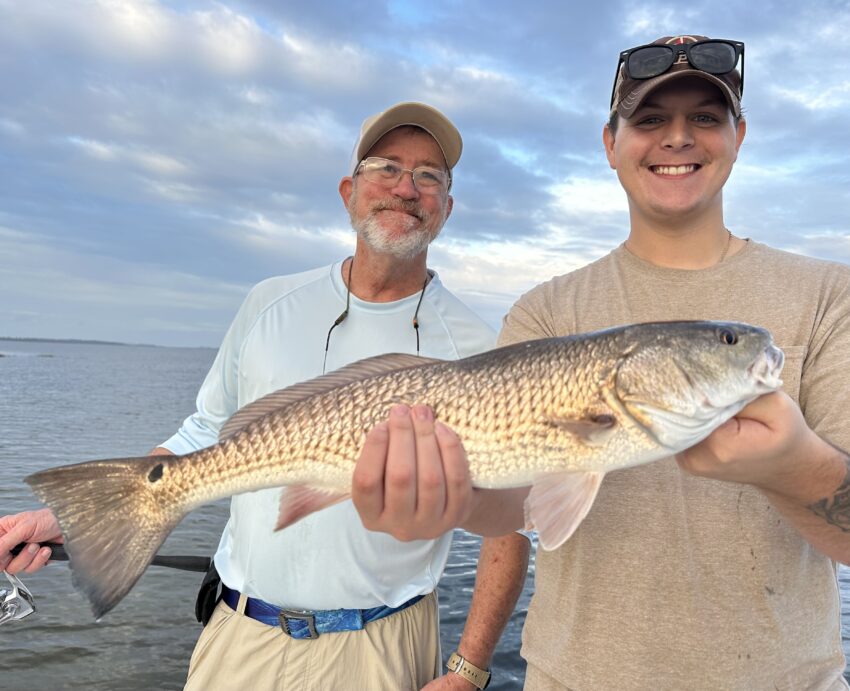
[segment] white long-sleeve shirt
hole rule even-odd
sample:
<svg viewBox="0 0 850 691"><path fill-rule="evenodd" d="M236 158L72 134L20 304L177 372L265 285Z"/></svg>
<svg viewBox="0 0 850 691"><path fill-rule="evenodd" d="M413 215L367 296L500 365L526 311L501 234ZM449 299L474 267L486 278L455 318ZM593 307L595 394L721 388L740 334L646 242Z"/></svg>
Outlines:
<svg viewBox="0 0 850 691"><path fill-rule="evenodd" d="M214 559L223 582L231 588L282 607L307 609L368 608L382 605L397 606L414 596L432 591L443 573L452 537L403 543L386 534L367 531L349 500L313 514L282 531L274 532L279 506L280 489L266 489L232 497L230 516ZM216 443L220 427L239 408L271 392L321 374L328 329L345 308L346 292L339 263L303 273L268 279L253 288L233 321L197 397L197 412L186 419L177 433L161 445L179 455ZM363 358L387 352L416 353L416 335L412 321L419 297L418 293L394 302L370 303L351 296L348 316L331 334L327 360L327 372ZM426 287L418 315L421 356L455 360L493 347L495 332L443 286L436 274Z"/></svg>

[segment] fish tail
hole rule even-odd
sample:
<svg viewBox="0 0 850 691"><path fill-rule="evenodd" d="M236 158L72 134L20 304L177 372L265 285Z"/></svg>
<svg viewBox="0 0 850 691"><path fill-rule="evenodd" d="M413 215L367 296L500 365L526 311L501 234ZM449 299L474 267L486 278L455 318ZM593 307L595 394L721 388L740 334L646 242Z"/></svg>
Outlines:
<svg viewBox="0 0 850 691"><path fill-rule="evenodd" d="M56 515L63 533L74 585L88 597L96 619L100 618L120 601L138 580L169 533L185 514L188 508L175 487L176 483L167 481L179 458L158 456L96 461L63 466L38 472L25 478L35 493Z"/></svg>

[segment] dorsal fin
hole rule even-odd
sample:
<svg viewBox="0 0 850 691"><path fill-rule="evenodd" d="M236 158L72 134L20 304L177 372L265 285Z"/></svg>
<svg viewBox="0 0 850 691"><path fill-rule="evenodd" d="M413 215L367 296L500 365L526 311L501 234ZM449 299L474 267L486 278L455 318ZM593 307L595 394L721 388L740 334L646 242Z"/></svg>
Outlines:
<svg viewBox="0 0 850 691"><path fill-rule="evenodd" d="M422 357L414 355L394 353L376 356L360 360L327 374L273 392L241 408L222 426L219 435L219 441L226 439L256 420L276 410L313 395L320 394L352 382L393 371L443 361L438 359Z"/></svg>

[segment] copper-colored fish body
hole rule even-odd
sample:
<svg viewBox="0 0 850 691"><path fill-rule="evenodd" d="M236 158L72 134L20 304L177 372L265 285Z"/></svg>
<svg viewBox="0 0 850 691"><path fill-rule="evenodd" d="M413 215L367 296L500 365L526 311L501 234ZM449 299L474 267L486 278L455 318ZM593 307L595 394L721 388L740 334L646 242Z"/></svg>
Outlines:
<svg viewBox="0 0 850 691"><path fill-rule="evenodd" d="M378 356L272 394L243 408L224 426L219 444L181 457L151 457L92 462L45 470L26 479L59 518L76 583L88 594L97 617L113 607L140 576L168 532L192 508L228 495L285 485L280 526L349 496L353 468L365 433L386 417L393 403L426 403L463 441L475 487L502 488L533 485L527 508L528 521L540 531L541 545L551 549L567 539L590 508L605 472L667 457L701 440L755 397L779 387L782 356L765 330L742 324L710 322L675 322L634 325L576 336L525 342L456 361L438 361L406 355ZM103 564L103 555L119 549L126 555Z"/></svg>

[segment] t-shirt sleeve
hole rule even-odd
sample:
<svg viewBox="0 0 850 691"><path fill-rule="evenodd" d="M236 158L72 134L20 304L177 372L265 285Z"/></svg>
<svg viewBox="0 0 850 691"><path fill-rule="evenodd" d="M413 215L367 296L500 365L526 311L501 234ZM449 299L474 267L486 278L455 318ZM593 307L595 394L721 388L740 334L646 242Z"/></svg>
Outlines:
<svg viewBox="0 0 850 691"><path fill-rule="evenodd" d="M809 426L822 437L845 451L850 453L850 416L847 411L850 400L850 268L837 265L825 281L823 308L818 316L802 369L799 402Z"/></svg>
<svg viewBox="0 0 850 691"><path fill-rule="evenodd" d="M504 346L523 341L552 337L557 335L553 322L553 317L547 294L548 285L544 284L523 295L513 306L503 320L502 328L498 336L497 346Z"/></svg>

